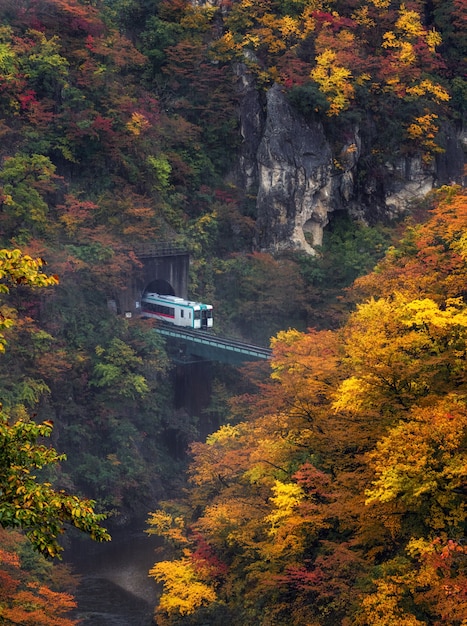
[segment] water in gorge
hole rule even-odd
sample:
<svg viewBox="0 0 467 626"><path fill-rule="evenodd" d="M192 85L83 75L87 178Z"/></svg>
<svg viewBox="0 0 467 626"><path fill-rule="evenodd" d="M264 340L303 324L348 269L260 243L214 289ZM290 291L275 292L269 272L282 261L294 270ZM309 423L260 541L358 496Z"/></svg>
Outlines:
<svg viewBox="0 0 467 626"><path fill-rule="evenodd" d="M161 544L160 538L148 536L144 531L145 525L141 523L141 529L112 532L112 542L96 543L86 538L75 540L70 548L66 549L64 559L80 577L80 584L74 593L78 606L71 616L75 619L80 619L80 626L152 626L153 622L153 614L158 595L158 585L147 573L157 560L156 550Z"/></svg>

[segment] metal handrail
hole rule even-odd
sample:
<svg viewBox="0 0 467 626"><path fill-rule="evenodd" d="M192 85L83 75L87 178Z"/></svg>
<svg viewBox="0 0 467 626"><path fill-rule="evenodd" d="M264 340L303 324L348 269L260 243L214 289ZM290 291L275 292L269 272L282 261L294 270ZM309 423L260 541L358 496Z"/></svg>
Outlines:
<svg viewBox="0 0 467 626"><path fill-rule="evenodd" d="M142 258L149 257L166 256L185 255L189 254L189 250L184 246L177 244L172 244L169 242L161 242L159 243L155 242L150 244L144 244L135 247L134 251L137 257Z"/></svg>

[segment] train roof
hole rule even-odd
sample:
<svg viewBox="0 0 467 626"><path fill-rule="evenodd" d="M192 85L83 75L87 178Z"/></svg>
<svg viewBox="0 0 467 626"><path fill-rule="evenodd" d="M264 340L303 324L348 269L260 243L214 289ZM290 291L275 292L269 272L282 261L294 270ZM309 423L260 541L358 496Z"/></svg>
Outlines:
<svg viewBox="0 0 467 626"><path fill-rule="evenodd" d="M143 294L143 298L150 297L159 300L165 301L169 303L177 304L187 306L201 306L212 307L212 305L190 300L186 300L180 297L169 295L165 295L159 294L152 292L147 292Z"/></svg>

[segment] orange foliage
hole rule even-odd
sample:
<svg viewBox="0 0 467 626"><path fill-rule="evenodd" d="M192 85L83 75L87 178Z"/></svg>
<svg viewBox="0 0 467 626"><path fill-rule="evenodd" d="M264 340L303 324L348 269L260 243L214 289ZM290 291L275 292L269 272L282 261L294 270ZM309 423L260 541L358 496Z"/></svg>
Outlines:
<svg viewBox="0 0 467 626"><path fill-rule="evenodd" d="M60 591L54 591L44 584L34 579L33 574L21 569L20 559L17 552L24 540L18 533L10 532L0 528L0 541L5 547L0 550L0 617L1 623L6 625L29 626L76 626L78 622L67 617L68 613L77 606L72 594Z"/></svg>
<svg viewBox="0 0 467 626"><path fill-rule="evenodd" d="M464 191L447 189L426 223L410 229L399 249L392 250L371 276L358 281L357 289L375 289L375 297L359 305L340 332L282 331L272 340L271 379L256 395L245 396L234 404L239 423L223 426L203 443L193 444L189 497L176 524L184 530L189 549L178 563L178 585L193 568L194 543L189 534L195 530L208 560L215 554L213 567L198 559L198 574L216 595L203 594L204 610L215 610L219 603L233 612L247 610L258 624L352 624L363 626L402 624L414 626L422 623L462 625L467 605L465 530L465 498L467 467L467 412L465 404L467 341L467 308L461 296L465 292L466 224L467 213ZM167 580L165 606L177 606L179 591L171 598L171 580Z"/></svg>
<svg viewBox="0 0 467 626"><path fill-rule="evenodd" d="M459 188L445 188L437 192L438 204L430 213L430 219L424 224L409 227L401 243L396 249L392 249L378 265L375 272L358 279L355 283L353 290L355 297L361 298L371 294L375 296L386 296L398 291L404 293L409 297L417 297L421 294L440 302L445 298L463 296L467 279L465 234L467 227L467 192Z"/></svg>

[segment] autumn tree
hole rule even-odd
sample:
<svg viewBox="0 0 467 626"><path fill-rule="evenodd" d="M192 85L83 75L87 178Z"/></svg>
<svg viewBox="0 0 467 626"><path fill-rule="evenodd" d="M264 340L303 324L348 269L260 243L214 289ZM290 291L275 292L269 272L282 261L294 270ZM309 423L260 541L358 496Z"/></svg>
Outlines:
<svg viewBox="0 0 467 626"><path fill-rule="evenodd" d="M451 623L460 626L465 618L465 502L466 440L465 369L467 316L457 276L465 267L465 194L460 190L445 191L427 223L408 232L399 249L391 249L372 275L359 281L359 287L379 283L377 295L359 304L340 331L283 331L272 340L271 379L258 394L236 399L233 405L235 422L220 428L203 443L193 443L187 499L166 504L149 519L150 530L168 539L177 552L175 559L157 564L151 574L164 584L163 599L157 613L160 624L192 623L190 618L244 623L247 615L260 624L400 624ZM413 283L408 273L407 289L395 289L396 255L418 277ZM196 554L201 541L216 567L196 570ZM179 590L193 583L193 596Z"/></svg>
<svg viewBox="0 0 467 626"><path fill-rule="evenodd" d="M76 577L72 576L64 565L45 563L43 557L35 554L32 558L27 553L26 539L18 532L0 529L1 548L0 552L1 560L0 581L1 579L0 608L2 623L8 625L49 624L55 626L74 626L77 622L67 616L70 611L77 606L70 592L76 583ZM26 560L30 566L25 567Z"/></svg>
<svg viewBox="0 0 467 626"><path fill-rule="evenodd" d="M55 464L65 459L64 455L59 455L54 448L46 446L38 441L44 437L50 437L53 425L50 421L36 424L19 406L11 416L1 412L0 417L0 434L2 443L0 456L1 478L0 523L3 527L21 528L38 551L49 556L57 556L62 549L58 540L59 535L64 532L65 524L70 524L87 533L96 540L107 540L111 538L99 523L106 517L94 511L95 503L54 489L50 483L38 480L36 472L47 466ZM19 250L1 250L0 255L0 263L1 292L8 294L11 285L25 284L31 287L41 287L56 284L58 280L41 272L42 260L23 256ZM7 328L14 322L10 319L3 317L2 326Z"/></svg>

